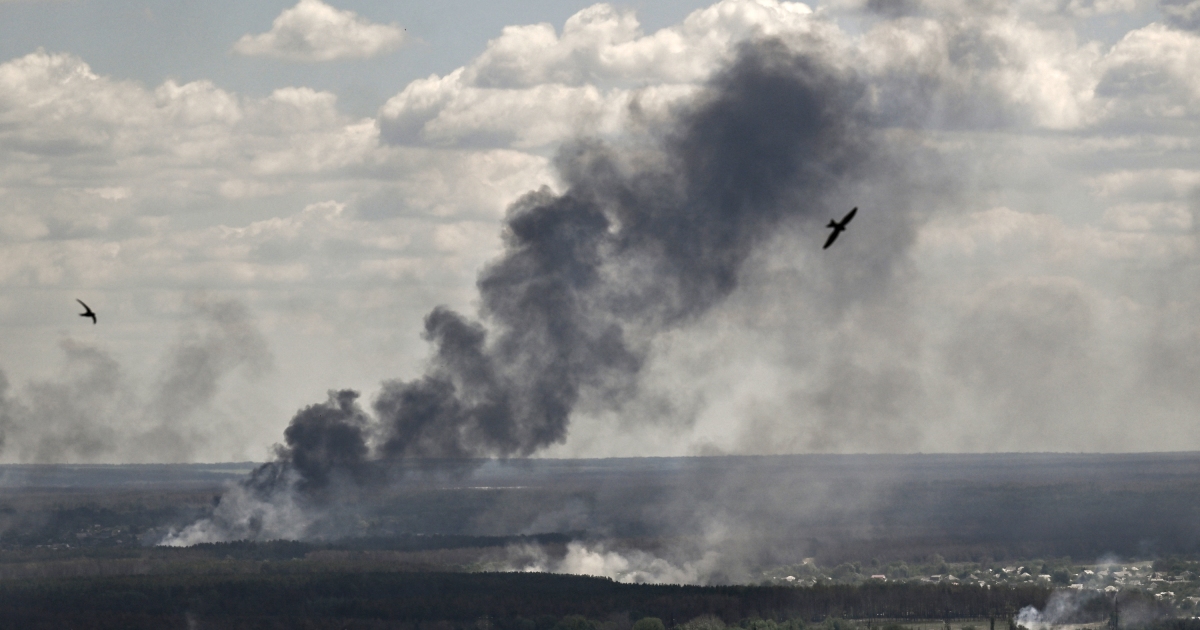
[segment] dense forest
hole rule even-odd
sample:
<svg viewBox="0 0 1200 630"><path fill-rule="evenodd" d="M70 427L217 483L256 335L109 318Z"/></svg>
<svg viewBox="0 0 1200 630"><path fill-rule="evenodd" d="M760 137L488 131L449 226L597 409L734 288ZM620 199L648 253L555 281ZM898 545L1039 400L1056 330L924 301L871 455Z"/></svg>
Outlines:
<svg viewBox="0 0 1200 630"><path fill-rule="evenodd" d="M563 630L563 619L583 626L573 630L629 630L627 622L653 616L670 629L705 616L729 625L756 619L792 623L792 628L821 623L828 619L876 620L999 618L1005 629L1014 612L1025 606L1043 607L1050 591L1039 586L990 589L973 586L886 584L797 587L634 585L593 577L529 573L299 573L283 570L244 576L135 576L114 578L0 581L0 626L16 628L144 628L193 627L247 628L256 627L423 627L480 629L481 620L496 630ZM1104 619L1106 610L1097 610L1090 620Z"/></svg>

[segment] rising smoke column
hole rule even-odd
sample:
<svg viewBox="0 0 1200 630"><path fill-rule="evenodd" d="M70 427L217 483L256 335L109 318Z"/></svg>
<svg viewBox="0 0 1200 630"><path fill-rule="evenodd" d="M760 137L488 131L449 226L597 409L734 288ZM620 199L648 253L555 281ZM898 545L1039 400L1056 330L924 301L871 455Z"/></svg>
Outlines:
<svg viewBox="0 0 1200 630"><path fill-rule="evenodd" d="M633 387L646 355L646 341L657 332L689 322L735 290L739 271L753 249L785 219L823 217L829 200L869 157L867 133L856 115L862 88L810 58L793 54L778 40L744 45L735 63L712 82L701 103L683 115L652 153L627 155L598 142L579 142L561 151L557 166L568 188L560 196L544 190L526 195L510 208L505 228L505 256L484 270L478 282L484 327L442 307L426 318L426 337L435 345L429 372L417 381L386 383L374 406L385 432L381 457L523 456L565 439L572 410L586 391L611 408Z"/></svg>
<svg viewBox="0 0 1200 630"><path fill-rule="evenodd" d="M336 478L363 480L368 462L396 462L415 458L522 457L566 439L571 413L582 402L614 410L634 391L653 336L693 321L735 291L741 267L754 250L786 221L822 221L835 209L843 214L853 201L839 197L869 171L873 135L863 113L864 87L853 78L774 39L743 43L731 64L712 79L695 102L677 111L674 122L646 143L616 146L583 139L561 149L556 164L566 188L561 195L544 188L526 195L511 205L504 225L504 254L479 276L480 322L439 306L425 318L425 335L433 350L425 375L410 381L387 381L373 405L376 421L368 427L350 392L333 393L329 402L301 410L288 429L277 461L263 466L234 496L252 494L265 503L294 510L294 490L303 497ZM199 523L167 542L182 544L240 532L269 537L269 528L219 525L222 520L242 522L250 512L261 522L262 510L222 501L212 522Z"/></svg>

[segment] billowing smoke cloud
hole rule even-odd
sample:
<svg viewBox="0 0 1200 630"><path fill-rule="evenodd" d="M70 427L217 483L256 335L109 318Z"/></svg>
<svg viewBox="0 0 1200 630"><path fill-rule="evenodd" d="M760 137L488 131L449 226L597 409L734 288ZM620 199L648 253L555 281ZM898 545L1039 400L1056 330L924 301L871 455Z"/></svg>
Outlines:
<svg viewBox="0 0 1200 630"><path fill-rule="evenodd" d="M60 343L64 356L63 373L57 378L30 382L21 390L10 393L7 379L0 373L0 436L7 454L18 461L40 463L134 461L171 462L188 461L210 434L190 422L196 413L209 407L216 397L221 381L237 370L252 378L271 368L272 357L247 308L241 302L201 299L193 301L178 342L164 354L160 379L150 385L147 396L129 378L119 361L101 348L67 338Z"/></svg>
<svg viewBox="0 0 1200 630"><path fill-rule="evenodd" d="M351 392L332 393L329 402L301 410L288 429L277 461L266 465L220 505L213 519L168 539L175 544L225 537L281 535L262 528L263 508L240 504L243 498L274 505L276 494L296 491L313 502L332 481L367 481L381 465L417 458L521 457L565 440L573 411L580 408L617 410L634 395L654 336L695 321L736 290L743 266L759 246L788 225L813 228L854 205L847 191L880 166L864 104L865 89L854 77L773 39L743 44L731 65L714 77L697 101L681 109L668 129L650 130L649 140L616 145L583 139L561 149L556 166L566 189L559 195L546 188L525 195L510 207L504 227L505 253L479 275L480 322L440 306L425 318L425 337L434 348L424 375L412 381L387 381L372 406L377 421L368 422ZM890 259L904 250L902 245L873 252L868 270L887 276ZM892 209L883 222L904 224L903 210ZM899 242L907 244L911 230L895 230Z"/></svg>
<svg viewBox="0 0 1200 630"><path fill-rule="evenodd" d="M246 486L264 494L269 494L292 474L296 474L298 489L306 493L321 491L343 478L360 483L365 480L371 469L365 465L367 450L366 440L369 420L356 402L358 393L348 390L331 392L328 402L309 406L299 412L285 431L286 446L277 447L278 460L257 468Z"/></svg>
<svg viewBox="0 0 1200 630"><path fill-rule="evenodd" d="M598 143L581 142L563 150L557 165L568 188L561 196L542 189L513 204L506 223L506 256L482 272L479 282L482 315L490 330L442 308L426 318L426 336L436 347L428 374L415 382L388 382L374 407L386 430L380 452L384 458L418 456L450 457L526 455L565 438L569 417L585 391L610 408L629 393L645 360L646 340L659 331L691 321L734 291L743 262L783 219L825 216L829 199L859 171L868 154L868 137L855 115L862 88L808 58L793 55L777 41L745 47L737 63L715 80L707 102L687 115L654 152L622 152Z"/></svg>

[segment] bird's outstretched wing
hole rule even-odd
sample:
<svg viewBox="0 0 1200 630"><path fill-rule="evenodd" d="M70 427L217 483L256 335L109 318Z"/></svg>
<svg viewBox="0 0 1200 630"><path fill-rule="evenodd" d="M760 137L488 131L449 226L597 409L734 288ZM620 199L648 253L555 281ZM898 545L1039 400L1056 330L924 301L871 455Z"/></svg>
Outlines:
<svg viewBox="0 0 1200 630"><path fill-rule="evenodd" d="M844 229L855 215L857 211L857 207L854 207L843 219L840 224Z"/></svg>
<svg viewBox="0 0 1200 630"><path fill-rule="evenodd" d="M822 249L828 249L833 243L837 238L841 232L841 229L835 229L829 236Z"/></svg>
<svg viewBox="0 0 1200 630"><path fill-rule="evenodd" d="M85 309L84 313L78 314L82 317L88 317L93 320L93 324L97 324L97 317L87 304L77 298L76 301L80 303Z"/></svg>

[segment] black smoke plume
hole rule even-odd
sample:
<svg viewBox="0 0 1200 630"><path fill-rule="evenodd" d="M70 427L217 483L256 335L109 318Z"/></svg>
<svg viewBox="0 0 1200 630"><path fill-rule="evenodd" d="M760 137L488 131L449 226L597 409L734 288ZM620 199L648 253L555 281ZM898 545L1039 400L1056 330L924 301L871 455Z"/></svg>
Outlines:
<svg viewBox="0 0 1200 630"><path fill-rule="evenodd" d="M731 65L712 79L695 102L676 112L674 122L645 141L615 146L597 141L579 141L561 149L556 164L567 189L558 195L545 188L525 195L510 207L504 226L504 253L479 275L480 322L441 306L425 317L425 337L434 348L424 375L412 381L387 381L372 407L376 420L370 423L354 404L354 392L333 393L329 402L301 410L288 429L277 461L264 466L246 483L261 495L293 485L303 493L320 489L336 478L366 481L369 468L415 459L525 456L566 439L572 411L582 402L614 410L633 393L653 335L693 321L735 291L743 264L757 247L788 221L823 222L834 210L840 217L854 202L841 196L867 172L873 144L863 105L865 90L855 79L774 39L743 44Z"/></svg>
<svg viewBox="0 0 1200 630"><path fill-rule="evenodd" d="M705 103L680 118L679 126L664 136L657 154L633 159L597 142L580 142L562 151L557 163L568 189L560 196L544 190L526 195L510 208L505 227L505 256L484 270L478 282L484 327L442 307L426 317L426 337L435 348L428 374L416 382L387 382L374 407L385 432L379 451L382 458L413 457L522 456L565 439L571 412L586 389L614 405L634 386L645 357L646 338L659 330L688 322L733 292L741 266L753 250L785 218L824 213L825 201L866 157L867 140L853 112L862 93L857 86L807 58L794 56L778 41L744 47L737 62L713 82Z"/></svg>
<svg viewBox="0 0 1200 630"><path fill-rule="evenodd" d="M295 473L297 489L305 493L312 493L326 489L334 482L343 479L360 484L369 478L371 469L365 465L368 454L367 437L370 421L356 402L359 394L351 390L331 392L327 402L306 407L295 416L284 433L286 446L276 446L277 460L256 468L245 485L261 493L270 493L288 481L288 476Z"/></svg>

